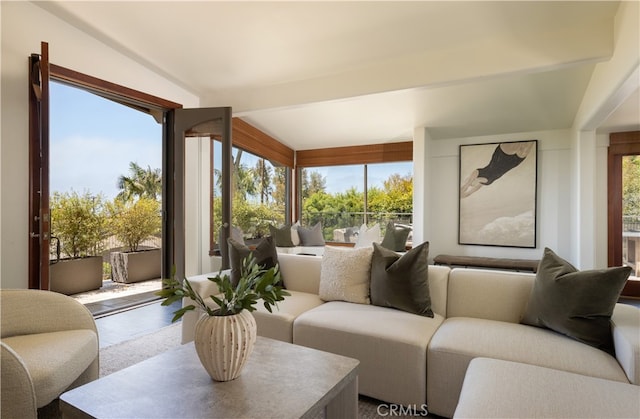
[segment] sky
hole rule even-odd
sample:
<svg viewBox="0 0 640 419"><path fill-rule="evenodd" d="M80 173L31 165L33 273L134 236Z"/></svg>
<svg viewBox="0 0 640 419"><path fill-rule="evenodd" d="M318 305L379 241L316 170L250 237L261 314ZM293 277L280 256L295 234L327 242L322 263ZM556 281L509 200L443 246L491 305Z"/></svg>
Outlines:
<svg viewBox="0 0 640 419"><path fill-rule="evenodd" d="M87 191L93 195L101 194L109 200L118 195L117 180L120 175L129 175L129 164L134 161L143 168L162 168L162 126L149 115L79 89L53 82L50 86L50 193L75 191L82 194ZM363 189L363 166L338 166L312 169L326 178L327 193L342 192L355 185L359 191ZM368 171L369 187L375 186L382 187L383 181L393 174L406 175L412 173L412 162L369 165ZM255 160L245 153L244 163L251 167L255 166Z"/></svg>
<svg viewBox="0 0 640 419"><path fill-rule="evenodd" d="M162 126L149 115L79 89L52 82L50 86L50 191L69 192L73 190L79 193L89 192L94 195L101 193L109 200L118 195L117 180L120 175L129 175L129 162L137 162L141 167L162 168Z"/></svg>

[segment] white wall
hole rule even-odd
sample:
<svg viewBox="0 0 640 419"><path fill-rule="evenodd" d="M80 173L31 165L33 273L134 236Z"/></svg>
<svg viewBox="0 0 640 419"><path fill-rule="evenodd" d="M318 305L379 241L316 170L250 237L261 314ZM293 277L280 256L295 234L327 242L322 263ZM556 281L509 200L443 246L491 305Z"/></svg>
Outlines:
<svg viewBox="0 0 640 419"><path fill-rule="evenodd" d="M609 139L596 136L596 129L634 92L640 87L640 2L621 2L615 19L614 30L614 52L609 60L596 65L571 129L573 141L571 158L574 163L571 206L573 215L571 234L571 260L577 266L583 269L607 267L607 187L606 182L607 174L606 149Z"/></svg>
<svg viewBox="0 0 640 419"><path fill-rule="evenodd" d="M415 178L416 197L413 210L425 219L421 227L417 226L416 238L431 241L430 256L445 253L508 257L539 258L543 246L549 246L579 266L606 266L606 139L594 138L592 133L601 121L620 104L629 90L638 84L635 77L640 59L638 28L639 2L622 2L616 19L615 50L612 59L597 66L572 130L550 131L464 138L449 140L430 140L428 128L416 127L416 155L414 173L423 175ZM40 50L40 41L47 41L53 63L192 107L199 106L199 98L166 80L31 3L0 1L1 43L0 67L1 71L0 96L0 287L27 287L28 211L28 133L27 56ZM459 144L539 139L538 204L538 249L527 249L463 246L457 245L458 153ZM205 272L216 270L216 260L208 256L208 243L204 245L208 223L202 199L188 194L188 205L196 205L190 216L199 217L199 223L188 219L187 244L189 248L186 268L188 273ZM586 200L592 207L588 218L581 207L585 204L577 193L582 188L590 188ZM595 165L595 175L587 182L581 181L579 169L588 170L586 163ZM581 131L588 140L580 153L574 141L580 141ZM590 229L579 233L590 238L585 244L580 241L577 227ZM203 191L201 182L194 190Z"/></svg>
<svg viewBox="0 0 640 419"><path fill-rule="evenodd" d="M132 60L118 53L31 3L23 2L0 2L1 36L1 99L0 186L0 246L2 250L0 257L0 286L4 288L26 288L28 284L28 125L28 58L31 53L40 53L40 41L49 42L50 62L182 104L186 107L197 107L200 100L194 95L171 83Z"/></svg>
<svg viewBox="0 0 640 419"><path fill-rule="evenodd" d="M607 266L607 159L608 136L597 136L595 131L617 107L625 101L640 85L640 30L639 26L640 2L621 2L615 21L614 52L610 60L597 64L571 129L564 130L464 138L452 140L429 140L428 129L420 127L415 129L414 170L414 189L418 191L414 203L414 213L424 213L425 226L417 226L417 238L421 241L430 241L430 255L451 254L498 257L539 258L546 245L581 269L601 268ZM538 174L538 232L536 249L471 246L457 245L458 207L458 145L529 139L539 139Z"/></svg>
<svg viewBox="0 0 640 419"><path fill-rule="evenodd" d="M540 258L544 246L552 248L561 255L568 255L571 249L570 226L571 213L568 204L571 191L570 172L570 132L566 130L532 132L441 140L432 140L425 136L427 145L416 148L420 150L428 150L426 160L414 161L414 190L428 191L423 202L415 201L414 212L427 214L424 220L425 225L415 233L419 241L430 241L430 259L440 254L536 259ZM537 249L458 245L458 200L459 178L459 146L463 144L478 144L508 141L538 140ZM424 178L429 184L425 185Z"/></svg>

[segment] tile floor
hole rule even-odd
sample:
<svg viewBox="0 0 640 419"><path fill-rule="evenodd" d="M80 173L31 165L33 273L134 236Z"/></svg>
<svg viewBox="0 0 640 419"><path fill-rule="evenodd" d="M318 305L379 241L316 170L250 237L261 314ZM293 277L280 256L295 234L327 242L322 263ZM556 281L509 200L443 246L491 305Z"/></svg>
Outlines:
<svg viewBox="0 0 640 419"><path fill-rule="evenodd" d="M181 303L177 302L169 306L161 306L161 302L157 300L134 308L130 308L119 312L101 317L96 319L96 324L98 329L99 343L100 348L112 345L150 333L154 332L163 327L170 325L174 310L180 309Z"/></svg>

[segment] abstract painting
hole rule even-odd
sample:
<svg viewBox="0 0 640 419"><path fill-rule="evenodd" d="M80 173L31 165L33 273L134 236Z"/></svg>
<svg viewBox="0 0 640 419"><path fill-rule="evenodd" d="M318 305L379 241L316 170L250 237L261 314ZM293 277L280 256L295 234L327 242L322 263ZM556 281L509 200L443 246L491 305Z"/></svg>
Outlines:
<svg viewBox="0 0 640 419"><path fill-rule="evenodd" d="M525 141L493 143L460 146L459 231L459 244L536 248L537 157L537 140Z"/></svg>

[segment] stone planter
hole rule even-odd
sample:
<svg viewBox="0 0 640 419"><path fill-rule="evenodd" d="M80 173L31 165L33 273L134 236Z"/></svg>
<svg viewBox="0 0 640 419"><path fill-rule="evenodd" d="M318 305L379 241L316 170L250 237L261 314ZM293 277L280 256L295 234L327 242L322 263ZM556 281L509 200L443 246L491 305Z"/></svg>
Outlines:
<svg viewBox="0 0 640 419"><path fill-rule="evenodd" d="M112 270L112 277L113 281L123 283L130 283L161 278L161 249L151 249L134 252L111 252L110 259Z"/></svg>
<svg viewBox="0 0 640 419"><path fill-rule="evenodd" d="M242 370L253 349L256 340L257 328L253 315L247 310L243 310L239 314L227 316L211 316L205 315L200 318L196 324L194 344L199 358L202 364L212 378L217 381L229 381L238 377Z"/></svg>
<svg viewBox="0 0 640 419"><path fill-rule="evenodd" d="M95 290L101 288L102 284L103 268L102 257L98 256L93 256L76 259L61 259L55 263L50 263L50 290L64 294L69 295Z"/></svg>

